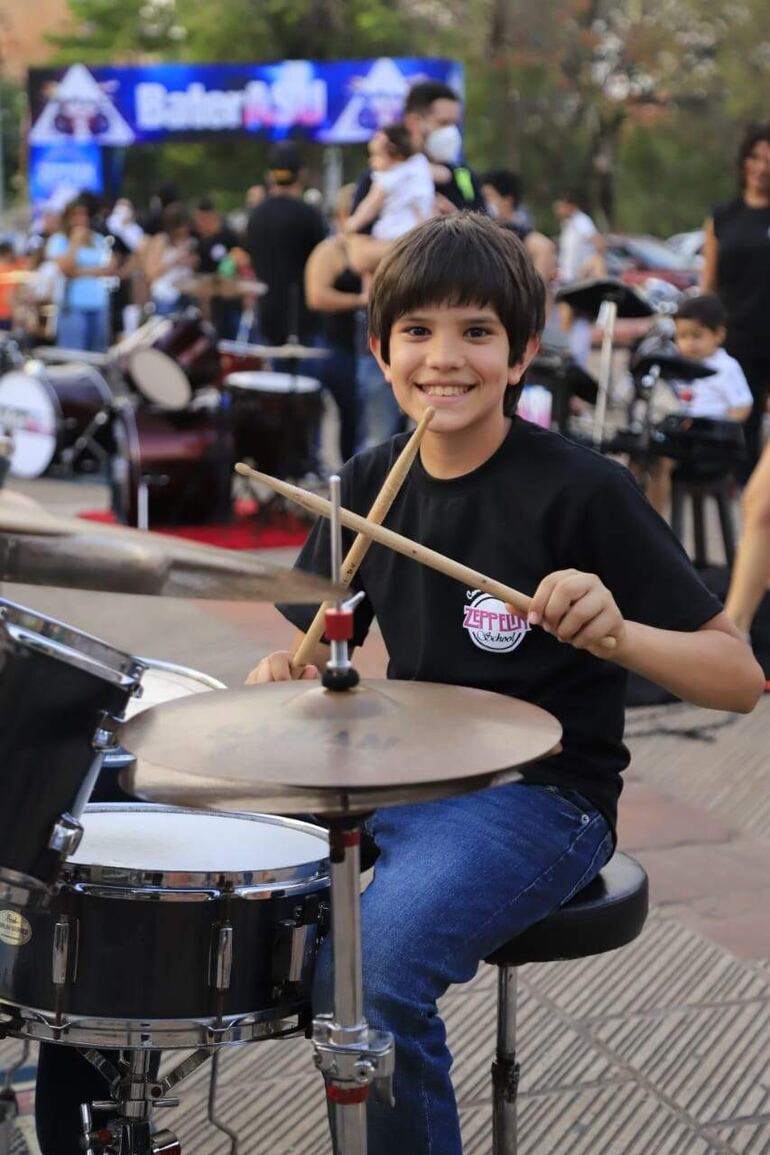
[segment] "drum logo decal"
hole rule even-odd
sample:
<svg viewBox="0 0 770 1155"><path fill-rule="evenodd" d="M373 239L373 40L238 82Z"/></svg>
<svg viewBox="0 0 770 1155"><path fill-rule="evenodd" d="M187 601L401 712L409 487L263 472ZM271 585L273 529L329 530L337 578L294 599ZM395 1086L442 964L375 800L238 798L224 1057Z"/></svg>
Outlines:
<svg viewBox="0 0 770 1155"><path fill-rule="evenodd" d="M466 594L471 600L464 608L463 628L467 630L472 641L479 648L487 651L500 653L513 651L519 646L530 629L527 620L510 611L503 602L491 595L478 590L471 590Z"/></svg>
<svg viewBox="0 0 770 1155"><path fill-rule="evenodd" d="M0 909L0 941L10 946L22 946L27 944L32 936L32 929L28 920L15 910L9 909Z"/></svg>

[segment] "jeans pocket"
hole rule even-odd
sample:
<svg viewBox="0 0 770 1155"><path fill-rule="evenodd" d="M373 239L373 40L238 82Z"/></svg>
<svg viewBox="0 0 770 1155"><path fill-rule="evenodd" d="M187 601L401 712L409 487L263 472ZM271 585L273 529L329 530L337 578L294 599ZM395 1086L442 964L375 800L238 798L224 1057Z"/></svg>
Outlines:
<svg viewBox="0 0 770 1155"><path fill-rule="evenodd" d="M543 788L562 804L567 812L580 820L583 825L587 825L595 814L599 813L594 805L577 791L567 788L551 785L547 785Z"/></svg>

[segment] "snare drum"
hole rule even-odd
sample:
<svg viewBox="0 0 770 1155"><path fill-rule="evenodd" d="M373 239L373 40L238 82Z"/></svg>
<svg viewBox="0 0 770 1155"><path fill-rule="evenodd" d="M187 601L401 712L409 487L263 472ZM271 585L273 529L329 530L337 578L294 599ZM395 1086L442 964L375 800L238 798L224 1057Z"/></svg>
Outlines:
<svg viewBox="0 0 770 1155"><path fill-rule="evenodd" d="M2 805L0 809L0 899L19 892L18 902L41 897L57 877L64 857L75 848L81 831L77 821L84 808L100 769L104 749L113 742L113 722L120 718L131 695L137 692L144 667L141 662L93 637L22 606L0 598L0 765L2 769Z"/></svg>
<svg viewBox="0 0 770 1155"><path fill-rule="evenodd" d="M304 376L272 372L237 372L227 376L225 383L232 400L232 422L237 460L251 461L262 471L281 478L300 478L313 470L318 426L321 412L321 385L318 380Z"/></svg>
<svg viewBox="0 0 770 1155"><path fill-rule="evenodd" d="M107 382L94 367L79 363L44 366L38 361L31 361L22 369L5 374L0 380L0 428L5 426L13 437L14 445L10 463L10 476L22 478L39 477L54 464L61 464L78 439L100 413L106 415L102 425L94 428L93 441L107 453L110 445L109 418L113 397ZM84 452L74 464L84 471L98 466L98 458Z"/></svg>
<svg viewBox="0 0 770 1155"><path fill-rule="evenodd" d="M128 356L126 366L128 377L142 397L154 405L173 410L183 409L190 401L195 390L217 384L220 377L220 363L216 331L194 311L171 318L158 331L150 345L134 349Z"/></svg>
<svg viewBox="0 0 770 1155"><path fill-rule="evenodd" d="M189 695L219 689L227 689L225 684L205 673L173 663L145 658L141 658L144 670L139 694L133 697L127 705L123 716L127 719L144 710ZM118 776L137 761L134 756L119 746L105 753L99 778L91 796L92 802L109 802L135 800L124 791Z"/></svg>
<svg viewBox="0 0 770 1155"><path fill-rule="evenodd" d="M111 463L114 512L119 520L130 525L139 525L139 486L147 488L149 525L196 524L227 521L231 515L232 464L235 458L227 408L217 393L213 405L177 411L150 406L136 408L124 407L116 414L113 425L115 452Z"/></svg>
<svg viewBox="0 0 770 1155"><path fill-rule="evenodd" d="M0 906L0 1007L11 1019L9 1034L79 1046L163 1049L242 1042L303 1029L309 1017L310 984L329 891L328 840L325 830L302 822L272 816L217 813L131 803L89 806L83 817L84 841L68 861L50 909L22 911Z"/></svg>

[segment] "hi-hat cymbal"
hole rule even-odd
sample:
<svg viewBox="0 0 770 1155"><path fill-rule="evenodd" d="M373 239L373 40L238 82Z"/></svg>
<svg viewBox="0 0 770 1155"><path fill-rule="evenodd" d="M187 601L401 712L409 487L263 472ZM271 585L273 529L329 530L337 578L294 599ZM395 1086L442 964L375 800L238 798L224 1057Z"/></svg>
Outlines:
<svg viewBox="0 0 770 1155"><path fill-rule="evenodd" d="M649 373L654 366L658 368L660 377L666 380L673 380L687 382L704 378L715 375L716 370L699 361L686 357L671 349L662 349L658 351L650 351L632 362L631 370L635 378L639 378Z"/></svg>
<svg viewBox="0 0 770 1155"><path fill-rule="evenodd" d="M314 603L334 595L333 584L314 575L279 567L236 552L122 526L100 525L49 513L30 499L1 487L0 492L0 581L5 581L107 592L224 600L255 600Z"/></svg>
<svg viewBox="0 0 770 1155"><path fill-rule="evenodd" d="M262 296L267 292L267 285L260 281L249 279L224 277L217 274L197 274L185 279L178 286L180 292L200 296L238 297L243 295Z"/></svg>
<svg viewBox="0 0 770 1155"><path fill-rule="evenodd" d="M222 353L231 354L237 356L251 356L272 359L314 360L331 356L330 350L320 347L306 346L293 342L278 346L274 346L227 340L220 340L218 344L218 350Z"/></svg>
<svg viewBox="0 0 770 1155"><path fill-rule="evenodd" d="M562 735L559 722L541 708L499 694L443 684L371 680L350 691L334 692L308 681L285 682L214 692L191 704L183 698L139 713L121 728L119 743L137 756L137 765L128 772L127 787L143 799L211 809L295 813L305 810L326 815L365 812L376 807L449 796L518 777L515 768L554 752Z"/></svg>
<svg viewBox="0 0 770 1155"><path fill-rule="evenodd" d="M617 318L640 318L653 316L656 311L642 295L630 285L616 278L607 277L587 279L566 284L556 291L555 300L564 302L572 308L596 318L604 301L614 301L617 307Z"/></svg>

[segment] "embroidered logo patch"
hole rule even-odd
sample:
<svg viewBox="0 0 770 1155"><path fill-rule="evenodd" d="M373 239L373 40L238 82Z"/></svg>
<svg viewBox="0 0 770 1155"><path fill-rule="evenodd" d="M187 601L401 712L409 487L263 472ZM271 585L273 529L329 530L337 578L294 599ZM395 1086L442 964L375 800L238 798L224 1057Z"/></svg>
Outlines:
<svg viewBox="0 0 770 1155"><path fill-rule="evenodd" d="M471 599L469 604L464 607L463 627L467 630L473 642L478 648L492 652L510 652L519 646L530 628L525 619L514 613L512 614L500 600L482 591L472 590L466 595Z"/></svg>

